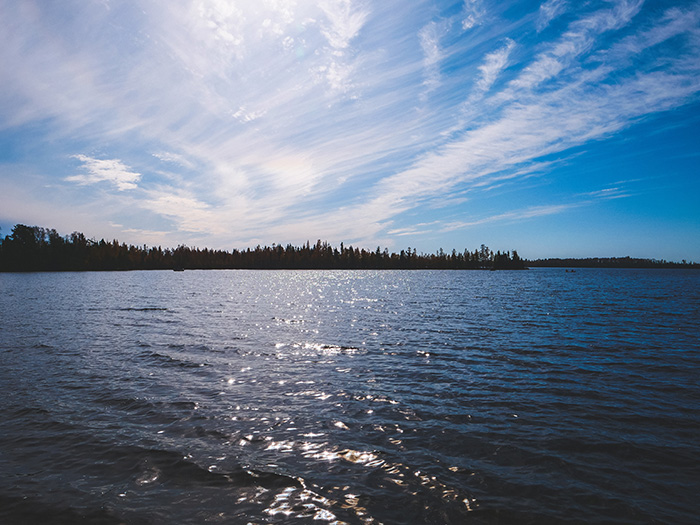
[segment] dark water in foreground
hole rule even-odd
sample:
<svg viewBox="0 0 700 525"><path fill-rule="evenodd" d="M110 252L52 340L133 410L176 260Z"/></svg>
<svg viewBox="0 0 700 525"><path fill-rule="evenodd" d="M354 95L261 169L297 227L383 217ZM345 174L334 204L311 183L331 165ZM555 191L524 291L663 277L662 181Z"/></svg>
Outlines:
<svg viewBox="0 0 700 525"><path fill-rule="evenodd" d="M389 523L696 522L700 477L700 272L676 270L586 270L538 269L524 272L434 271L218 271L37 274L0 274L0 523Z"/></svg>

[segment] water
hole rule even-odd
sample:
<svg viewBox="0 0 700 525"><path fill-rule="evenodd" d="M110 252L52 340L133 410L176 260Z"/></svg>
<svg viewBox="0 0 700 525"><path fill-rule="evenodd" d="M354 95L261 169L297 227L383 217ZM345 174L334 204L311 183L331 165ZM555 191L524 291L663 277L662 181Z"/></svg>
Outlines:
<svg viewBox="0 0 700 525"><path fill-rule="evenodd" d="M700 343L700 272L673 270L587 270L538 269L522 272L438 271L220 271L30 274L0 274L0 523L389 523L696 522L700 480Z"/></svg>

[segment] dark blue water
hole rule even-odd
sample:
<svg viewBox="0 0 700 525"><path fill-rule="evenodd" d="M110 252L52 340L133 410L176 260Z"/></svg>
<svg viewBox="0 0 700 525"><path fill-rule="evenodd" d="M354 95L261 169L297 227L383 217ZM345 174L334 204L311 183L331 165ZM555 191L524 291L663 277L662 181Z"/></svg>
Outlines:
<svg viewBox="0 0 700 525"><path fill-rule="evenodd" d="M216 271L36 274L0 274L0 523L390 523L696 522L700 477L700 272L673 270L586 270L538 269L521 272L439 271Z"/></svg>

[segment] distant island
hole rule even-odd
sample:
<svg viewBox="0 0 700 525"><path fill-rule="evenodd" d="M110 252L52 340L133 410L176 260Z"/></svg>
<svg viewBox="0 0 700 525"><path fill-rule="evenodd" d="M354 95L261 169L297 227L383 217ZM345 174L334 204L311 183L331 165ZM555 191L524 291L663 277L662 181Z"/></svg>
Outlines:
<svg viewBox="0 0 700 525"><path fill-rule="evenodd" d="M552 267L575 268L681 268L700 269L700 263L688 262L684 260L681 262L671 262L664 260L641 258L628 257L582 258L552 258L532 260L526 260L527 267Z"/></svg>
<svg viewBox="0 0 700 525"><path fill-rule="evenodd" d="M479 249L445 252L441 249L434 254L419 254L412 248L393 253L379 247L374 251L347 246L334 247L320 239L313 245L308 242L300 247L289 245L256 246L252 249L230 251L194 248L182 245L175 248L168 248L127 245L116 240L110 241L89 239L77 231L63 237L54 229L16 224L10 235L0 238L0 272L72 271L158 270L211 269L443 269L520 270L529 267L559 267L580 268L584 267L631 268L700 268L698 263L680 263L634 258L542 259L530 261L520 258L516 250L495 253L482 243Z"/></svg>

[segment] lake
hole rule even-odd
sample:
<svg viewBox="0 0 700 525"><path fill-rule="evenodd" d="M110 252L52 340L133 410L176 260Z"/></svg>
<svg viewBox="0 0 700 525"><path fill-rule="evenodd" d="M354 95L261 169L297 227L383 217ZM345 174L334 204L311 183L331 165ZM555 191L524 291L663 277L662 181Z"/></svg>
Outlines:
<svg viewBox="0 0 700 525"><path fill-rule="evenodd" d="M700 272L689 270L536 269L524 271L184 271L0 274L0 523L397 523L696 522L700 475Z"/></svg>

